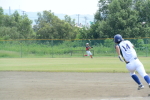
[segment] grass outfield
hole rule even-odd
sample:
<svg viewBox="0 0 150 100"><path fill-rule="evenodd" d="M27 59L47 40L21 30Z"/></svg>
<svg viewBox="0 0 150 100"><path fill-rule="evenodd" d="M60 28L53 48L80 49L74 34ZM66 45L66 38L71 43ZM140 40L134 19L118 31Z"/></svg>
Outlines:
<svg viewBox="0 0 150 100"><path fill-rule="evenodd" d="M101 57L90 59L92 58L86 57L87 58L83 57L85 58L0 58L0 71L38 71L55 72L128 72L126 68L125 67L125 63L121 62L117 57ZM150 57L140 57L141 62L143 63L147 73L150 73Z"/></svg>

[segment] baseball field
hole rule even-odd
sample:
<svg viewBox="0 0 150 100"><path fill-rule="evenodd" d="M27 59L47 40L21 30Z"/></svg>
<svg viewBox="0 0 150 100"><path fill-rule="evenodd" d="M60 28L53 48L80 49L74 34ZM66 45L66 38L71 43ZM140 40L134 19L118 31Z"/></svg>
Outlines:
<svg viewBox="0 0 150 100"><path fill-rule="evenodd" d="M0 61L0 100L150 100L150 89L142 77L137 74L143 84L144 84L145 88L141 90L137 90L137 84L133 81L125 67L125 63L119 61L118 57L98 57L92 59L88 57L81 58L1 58ZM147 73L150 74L150 57L139 57L144 66Z"/></svg>

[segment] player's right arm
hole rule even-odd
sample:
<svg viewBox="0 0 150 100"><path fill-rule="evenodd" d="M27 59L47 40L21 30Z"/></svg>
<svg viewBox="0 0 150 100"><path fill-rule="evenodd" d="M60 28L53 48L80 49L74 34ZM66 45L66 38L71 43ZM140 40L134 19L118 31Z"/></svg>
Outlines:
<svg viewBox="0 0 150 100"><path fill-rule="evenodd" d="M117 55L118 53L118 59L119 57L120 61L124 62L124 61L120 53L120 49L118 45L117 44L115 48L116 48Z"/></svg>
<svg viewBox="0 0 150 100"><path fill-rule="evenodd" d="M116 45L115 49L116 47L116 51L119 57L120 54L120 49L118 45Z"/></svg>

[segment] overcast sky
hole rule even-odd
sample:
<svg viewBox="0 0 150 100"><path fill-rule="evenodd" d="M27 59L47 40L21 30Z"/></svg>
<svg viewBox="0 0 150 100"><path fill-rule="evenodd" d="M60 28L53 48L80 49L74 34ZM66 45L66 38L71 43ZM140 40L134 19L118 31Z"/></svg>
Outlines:
<svg viewBox="0 0 150 100"><path fill-rule="evenodd" d="M50 10L55 13L60 13L69 15L74 14L89 14L93 15L96 11L98 8L97 6L98 0L0 0L0 6L4 9L9 9L10 6L11 10L20 9L27 12L37 12L45 10Z"/></svg>

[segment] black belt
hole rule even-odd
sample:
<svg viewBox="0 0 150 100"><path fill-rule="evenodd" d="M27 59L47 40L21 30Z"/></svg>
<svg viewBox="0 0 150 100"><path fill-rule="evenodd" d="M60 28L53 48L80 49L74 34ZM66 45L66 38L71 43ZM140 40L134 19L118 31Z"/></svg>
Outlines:
<svg viewBox="0 0 150 100"><path fill-rule="evenodd" d="M139 58L137 58L137 57L133 59L135 60ZM130 63L131 62L126 62L126 64Z"/></svg>

